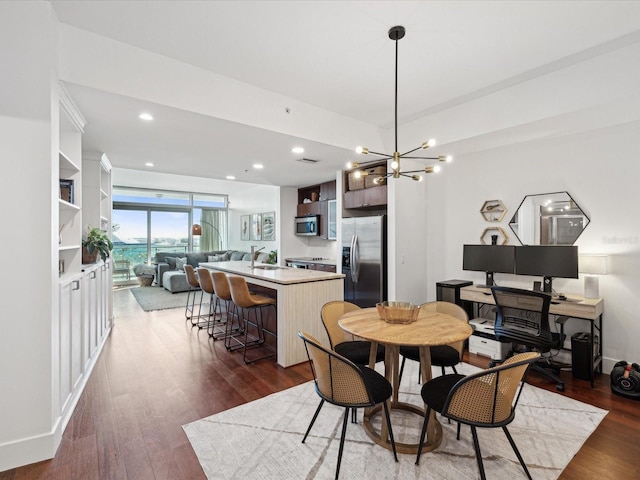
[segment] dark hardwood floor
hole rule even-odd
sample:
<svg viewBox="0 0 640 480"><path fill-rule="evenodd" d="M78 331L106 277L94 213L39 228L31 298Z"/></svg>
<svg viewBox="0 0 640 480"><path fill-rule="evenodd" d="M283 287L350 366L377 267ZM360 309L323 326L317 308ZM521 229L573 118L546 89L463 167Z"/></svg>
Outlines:
<svg viewBox="0 0 640 480"><path fill-rule="evenodd" d="M115 316L114 327L63 436L63 440L54 459L0 473L0 480L54 479L196 479L205 478L195 455L182 429L184 424L299 384L311 379L309 367L305 364L283 369L270 359L246 366L240 354L227 352L222 341L211 341L205 331L199 331L184 319L183 310L177 309L145 313L140 309L130 292L123 288L115 292ZM565 395L610 411L598 428L561 475L560 479L640 479L640 404L611 394L608 374L599 377L593 390L587 381L572 379L570 372L562 374L566 381ZM529 383L554 391L554 385L532 374ZM487 366L487 358L466 354L465 361L480 366Z"/></svg>

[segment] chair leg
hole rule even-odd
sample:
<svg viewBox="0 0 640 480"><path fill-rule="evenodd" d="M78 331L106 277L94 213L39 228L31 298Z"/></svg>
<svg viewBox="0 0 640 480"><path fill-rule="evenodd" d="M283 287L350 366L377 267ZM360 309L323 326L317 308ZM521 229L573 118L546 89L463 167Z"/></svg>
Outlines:
<svg viewBox="0 0 640 480"><path fill-rule="evenodd" d="M476 427L471 424L471 429L474 446L475 449L477 462L481 479L482 480L486 480L480 448L477 435Z"/></svg>
<svg viewBox="0 0 640 480"><path fill-rule="evenodd" d="M344 444L349 415L349 407L346 407L343 419L342 433L340 443L337 463L335 479L338 480L341 463L342 453L343 455Z"/></svg>
<svg viewBox="0 0 640 480"><path fill-rule="evenodd" d="M454 374L458 374L458 373L455 366L452 366L452 367Z"/></svg>
<svg viewBox="0 0 640 480"><path fill-rule="evenodd" d="M441 366L441 373L443 377L445 374L445 367L443 366Z"/></svg>
<svg viewBox="0 0 640 480"><path fill-rule="evenodd" d="M529 480L533 480L524 461L515 443L506 426L502 426L503 430L508 439L510 444L522 466Z"/></svg>
<svg viewBox="0 0 640 480"><path fill-rule="evenodd" d="M395 460L397 463L398 461L397 453L396 449L396 446L393 434L390 417L388 404L386 400L383 404L386 420L389 432L389 435Z"/></svg>
<svg viewBox="0 0 640 480"><path fill-rule="evenodd" d="M406 357L403 356L401 365L398 378L398 384L399 386L401 382L404 369L406 360Z"/></svg>
<svg viewBox="0 0 640 480"><path fill-rule="evenodd" d="M457 430L456 439L459 440L460 440L461 424L459 421L457 424Z"/></svg>
<svg viewBox="0 0 640 480"><path fill-rule="evenodd" d="M321 400L314 414L301 443L304 443L313 425L316 420L319 413L325 401L326 400L322 399Z"/></svg>
<svg viewBox="0 0 640 480"><path fill-rule="evenodd" d="M426 411L422 429L420 438L418 446L418 451L415 465L419 465L420 458L422 451L422 445L424 442L426 434L427 428L428 423L431 411L431 407L428 406Z"/></svg>
<svg viewBox="0 0 640 480"><path fill-rule="evenodd" d="M357 424L357 408L353 407L355 408L352 408L352 423Z"/></svg>

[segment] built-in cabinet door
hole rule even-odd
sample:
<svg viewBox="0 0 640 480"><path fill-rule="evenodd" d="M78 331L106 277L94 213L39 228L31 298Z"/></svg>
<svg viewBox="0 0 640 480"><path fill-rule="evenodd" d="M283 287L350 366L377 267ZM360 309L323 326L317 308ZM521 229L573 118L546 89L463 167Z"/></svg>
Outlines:
<svg viewBox="0 0 640 480"><path fill-rule="evenodd" d="M60 284L60 303L59 307L60 317L59 341L60 361L60 383L59 387L60 399L60 406L64 409L66 404L73 393L77 383L82 375L84 364L82 358L82 284L80 274L67 279Z"/></svg>
<svg viewBox="0 0 640 480"><path fill-rule="evenodd" d="M89 268L84 274L83 281L85 285L84 310L84 317L88 334L88 343L87 347L88 351L87 359L90 359L95 353L98 343L98 266Z"/></svg>

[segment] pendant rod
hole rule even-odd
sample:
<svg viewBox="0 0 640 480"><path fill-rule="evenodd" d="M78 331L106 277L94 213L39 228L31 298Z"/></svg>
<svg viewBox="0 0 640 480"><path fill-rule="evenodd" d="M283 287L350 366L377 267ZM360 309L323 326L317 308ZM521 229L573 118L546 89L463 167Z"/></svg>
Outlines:
<svg viewBox="0 0 640 480"><path fill-rule="evenodd" d="M396 39L395 42L395 97L394 101L395 105L395 152L398 152L398 39Z"/></svg>

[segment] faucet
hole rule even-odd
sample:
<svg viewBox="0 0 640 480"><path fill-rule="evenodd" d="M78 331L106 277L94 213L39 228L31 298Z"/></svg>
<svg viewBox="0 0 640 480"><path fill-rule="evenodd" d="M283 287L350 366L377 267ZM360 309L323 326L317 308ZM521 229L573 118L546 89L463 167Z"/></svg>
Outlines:
<svg viewBox="0 0 640 480"><path fill-rule="evenodd" d="M251 245L251 264L250 268L254 270L255 255L259 252L265 248L264 246L256 250L256 246Z"/></svg>

